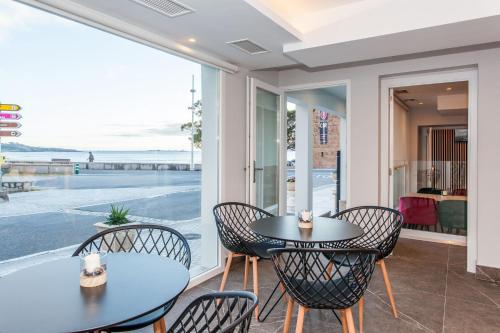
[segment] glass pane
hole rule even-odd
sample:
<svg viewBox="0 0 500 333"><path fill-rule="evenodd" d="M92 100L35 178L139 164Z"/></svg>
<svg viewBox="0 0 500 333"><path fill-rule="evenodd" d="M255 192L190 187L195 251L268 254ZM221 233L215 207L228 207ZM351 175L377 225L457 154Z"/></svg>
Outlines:
<svg viewBox="0 0 500 333"><path fill-rule="evenodd" d="M257 88L256 119L256 152L255 171L256 193L256 202L258 206L273 213L278 213L279 203L279 145L278 141L279 121L279 95Z"/></svg>
<svg viewBox="0 0 500 333"><path fill-rule="evenodd" d="M1 154L7 159L2 165L2 198L8 196L10 201L0 200L0 275L31 265L71 255L76 247L99 230L96 224L106 222L111 210L111 205L128 210L127 220L136 223L151 223L172 227L184 235L190 245L192 257L191 278L218 265L217 234L211 209L218 199L218 145L219 71L160 51L12 1L0 1L0 13L25 13L40 19L14 24L0 41L0 54L13 55L2 57L0 72L10 80L0 80L0 102L22 105L20 137L2 137ZM2 120L3 125L15 122Z"/></svg>

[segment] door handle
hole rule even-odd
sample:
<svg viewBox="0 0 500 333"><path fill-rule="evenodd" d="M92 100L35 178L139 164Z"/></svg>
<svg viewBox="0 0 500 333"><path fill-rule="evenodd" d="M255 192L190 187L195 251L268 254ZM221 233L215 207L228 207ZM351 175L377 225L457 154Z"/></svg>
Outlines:
<svg viewBox="0 0 500 333"><path fill-rule="evenodd" d="M256 171L262 171L265 169L263 168L257 168L256 166L256 162L254 159L253 164L253 183L257 182L256 181Z"/></svg>

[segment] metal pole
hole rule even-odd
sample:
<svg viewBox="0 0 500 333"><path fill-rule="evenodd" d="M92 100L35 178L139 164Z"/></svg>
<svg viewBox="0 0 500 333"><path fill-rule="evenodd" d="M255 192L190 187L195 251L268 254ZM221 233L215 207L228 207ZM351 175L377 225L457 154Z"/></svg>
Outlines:
<svg viewBox="0 0 500 333"><path fill-rule="evenodd" d="M339 204L340 206L341 186L341 151L337 151L336 162L336 170L337 168L336 177L336 212L338 213L340 209Z"/></svg>
<svg viewBox="0 0 500 333"><path fill-rule="evenodd" d="M194 96L196 91L194 88L194 75L192 75L192 87L190 91L192 96L192 103L190 108L191 110L192 115L191 124L191 157L190 170L194 170L194 113L195 109L194 100Z"/></svg>

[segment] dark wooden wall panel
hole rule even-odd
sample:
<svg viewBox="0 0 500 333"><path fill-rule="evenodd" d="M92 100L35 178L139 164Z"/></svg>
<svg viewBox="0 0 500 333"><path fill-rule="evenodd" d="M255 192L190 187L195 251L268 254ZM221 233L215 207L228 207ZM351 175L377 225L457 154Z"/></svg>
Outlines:
<svg viewBox="0 0 500 333"><path fill-rule="evenodd" d="M467 142L455 142L455 129L432 129L432 163L435 169L435 174L433 187L447 190L462 189L467 189Z"/></svg>

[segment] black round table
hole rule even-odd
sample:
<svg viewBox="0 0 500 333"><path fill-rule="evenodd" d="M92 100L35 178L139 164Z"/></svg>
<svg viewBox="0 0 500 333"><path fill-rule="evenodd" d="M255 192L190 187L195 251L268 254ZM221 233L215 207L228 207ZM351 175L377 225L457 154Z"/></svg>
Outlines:
<svg viewBox="0 0 500 333"><path fill-rule="evenodd" d="M186 287L189 281L189 272L183 265L171 259L155 255L124 253L107 254L107 264L108 282L102 286L91 288L83 288L79 286L80 257L73 257L40 264L8 275L0 279L0 333L15 333L36 332L40 333L73 332L88 332L113 326L136 318L158 309L179 295Z"/></svg>
<svg viewBox="0 0 500 333"><path fill-rule="evenodd" d="M348 222L324 217L314 217L313 222L313 228L309 229L298 228L298 218L295 216L273 216L252 222L248 227L257 234L265 237L292 242L299 246L313 246L318 243L342 241L358 238L364 234L363 229L358 226Z"/></svg>

